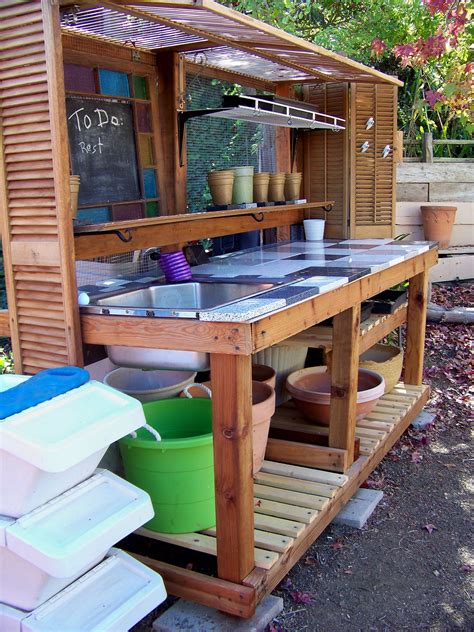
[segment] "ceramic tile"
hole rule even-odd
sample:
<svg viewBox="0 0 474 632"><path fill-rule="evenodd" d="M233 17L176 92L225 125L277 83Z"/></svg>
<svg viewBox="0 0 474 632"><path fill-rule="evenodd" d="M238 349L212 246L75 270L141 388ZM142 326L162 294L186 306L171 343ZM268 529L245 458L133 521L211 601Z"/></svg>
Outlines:
<svg viewBox="0 0 474 632"><path fill-rule="evenodd" d="M251 272L255 274L257 273L262 276L283 277L296 272L308 267L307 262L299 262L284 260L281 260L272 262L253 267Z"/></svg>
<svg viewBox="0 0 474 632"><path fill-rule="evenodd" d="M349 281L348 277L338 277L318 276L314 276L298 282L294 284L294 286L303 287L317 287L321 293L334 289L343 285Z"/></svg>
<svg viewBox="0 0 474 632"><path fill-rule="evenodd" d="M376 246L392 242L392 239L388 238L381 239L377 239L373 238L374 239L354 239L344 240L338 243L346 245L347 244L374 245Z"/></svg>
<svg viewBox="0 0 474 632"><path fill-rule="evenodd" d="M291 256L288 260L292 260L299 261L297 260L306 261L318 261L318 265L323 265L325 261L330 261L340 259L344 255L334 254L326 254L324 251L316 253L308 253L295 255Z"/></svg>
<svg viewBox="0 0 474 632"><path fill-rule="evenodd" d="M278 253L269 253L264 251L254 253L239 255L232 259L238 264L246 264L244 265L267 263L273 260L285 259L292 256L292 252Z"/></svg>
<svg viewBox="0 0 474 632"><path fill-rule="evenodd" d="M369 250L377 246L374 244L360 244L358 243L344 244L340 242L336 244L329 246L327 250L336 250L334 249L341 250Z"/></svg>
<svg viewBox="0 0 474 632"><path fill-rule="evenodd" d="M360 268L337 266L338 262L334 262L334 267L328 265L319 267L317 266L311 266L302 271L307 277L311 276L342 277L347 277L349 282L371 273L370 268Z"/></svg>
<svg viewBox="0 0 474 632"><path fill-rule="evenodd" d="M329 262L327 267L331 267L345 265L350 266L357 269L363 269L368 268L372 272L378 271L391 266L390 262L384 261L379 261L375 258L371 259L368 258L362 259L348 257L342 259L337 262Z"/></svg>

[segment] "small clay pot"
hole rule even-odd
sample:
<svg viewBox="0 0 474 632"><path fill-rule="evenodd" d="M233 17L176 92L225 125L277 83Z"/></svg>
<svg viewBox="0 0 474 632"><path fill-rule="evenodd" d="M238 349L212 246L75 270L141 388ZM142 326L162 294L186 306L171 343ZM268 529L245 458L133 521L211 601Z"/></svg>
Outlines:
<svg viewBox="0 0 474 632"><path fill-rule="evenodd" d="M208 175L208 183L214 205L230 205L232 201L232 194L234 182L234 176L233 171L227 171L215 172L210 172Z"/></svg>
<svg viewBox="0 0 474 632"><path fill-rule="evenodd" d="M270 174L269 189L268 193L269 201L277 202L281 201L285 201L285 195L284 193L286 173L276 173L274 174Z"/></svg>
<svg viewBox="0 0 474 632"><path fill-rule="evenodd" d="M270 175L268 172L264 172L260 173L254 174L253 181L253 202L268 202L268 191L269 187Z"/></svg>
<svg viewBox="0 0 474 632"><path fill-rule="evenodd" d="M286 200L296 200L300 198L300 193L302 178L302 173L298 172L296 173L287 173L285 179L285 187L284 191Z"/></svg>
<svg viewBox="0 0 474 632"><path fill-rule="evenodd" d="M74 219L77 217L78 202L78 198L80 182L80 175L70 175L70 190L71 212L71 218Z"/></svg>
<svg viewBox="0 0 474 632"><path fill-rule="evenodd" d="M275 411L275 389L268 384L252 380L252 412L253 434L253 474L255 474L261 469L265 454L269 431L271 418ZM192 397L208 397L199 386L190 386L187 390ZM209 388L212 386L210 381L202 383ZM185 396L181 393L180 397Z"/></svg>
<svg viewBox="0 0 474 632"><path fill-rule="evenodd" d="M276 373L274 369L270 366L262 364L252 364L252 380L267 384L274 388L276 383Z"/></svg>
<svg viewBox="0 0 474 632"><path fill-rule="evenodd" d="M456 215L457 207L449 206L420 206L422 216L425 239L438 242L440 248L448 248L451 238L452 230Z"/></svg>

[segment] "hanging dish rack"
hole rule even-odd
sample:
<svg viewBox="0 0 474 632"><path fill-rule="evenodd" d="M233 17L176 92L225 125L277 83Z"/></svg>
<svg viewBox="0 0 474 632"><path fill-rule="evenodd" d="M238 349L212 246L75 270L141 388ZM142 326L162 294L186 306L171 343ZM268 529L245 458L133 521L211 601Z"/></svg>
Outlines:
<svg viewBox="0 0 474 632"><path fill-rule="evenodd" d="M345 130L345 120L339 117L318 112L315 107L308 103L279 97L271 95L258 96L252 95L224 95L221 108L190 110L178 110L178 123L180 164L182 165L182 151L185 126L187 121L193 118L207 116L239 120L243 120L257 124L264 124L289 128L294 130L292 141L292 155L295 151L297 134L298 130L315 130L319 129L336 131Z"/></svg>

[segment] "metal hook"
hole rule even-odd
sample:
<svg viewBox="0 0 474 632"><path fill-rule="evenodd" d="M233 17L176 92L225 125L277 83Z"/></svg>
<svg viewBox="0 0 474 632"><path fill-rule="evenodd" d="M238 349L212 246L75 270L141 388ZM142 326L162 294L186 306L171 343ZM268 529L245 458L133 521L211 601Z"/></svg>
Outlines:
<svg viewBox="0 0 474 632"><path fill-rule="evenodd" d="M333 208L333 204L330 204L322 207L325 212L330 212Z"/></svg>
<svg viewBox="0 0 474 632"><path fill-rule="evenodd" d="M258 212L260 213L252 213L250 214L256 222L262 222L264 219L264 213L262 212Z"/></svg>
<svg viewBox="0 0 474 632"><path fill-rule="evenodd" d="M133 236L131 230L126 228L123 232L119 230L113 231L119 238L122 242L128 243L128 242L132 241ZM126 232L128 236L124 236Z"/></svg>

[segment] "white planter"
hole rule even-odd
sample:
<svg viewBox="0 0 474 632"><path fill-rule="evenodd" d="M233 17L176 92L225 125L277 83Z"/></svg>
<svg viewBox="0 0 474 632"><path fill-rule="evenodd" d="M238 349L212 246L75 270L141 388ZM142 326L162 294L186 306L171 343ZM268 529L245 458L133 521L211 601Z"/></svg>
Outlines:
<svg viewBox="0 0 474 632"><path fill-rule="evenodd" d="M69 489L92 474L109 445L143 425L145 420L140 402L99 382L91 381L80 387L7 418L0 423L0 515L18 517L29 512ZM4 391L29 378L24 376L0 375L0 391Z"/></svg>
<svg viewBox="0 0 474 632"><path fill-rule="evenodd" d="M71 583L99 562L104 557L111 546L152 518L154 514L148 494L113 474L104 470L39 508L17 520L2 516L0 522L0 602L29 612Z"/></svg>
<svg viewBox="0 0 474 632"><path fill-rule="evenodd" d="M122 632L129 629L166 599L166 591L161 576L122 551L115 549L111 549L105 560L68 588L29 614L10 606L0 604L0 629L4 632L49 632L53 631L70 632Z"/></svg>
<svg viewBox="0 0 474 632"><path fill-rule="evenodd" d="M276 371L276 382L275 386L276 404L277 406L290 399L285 387L287 377L290 373L303 368L307 356L308 348L294 345L282 345L278 344L268 348L253 355L253 363L271 366Z"/></svg>

